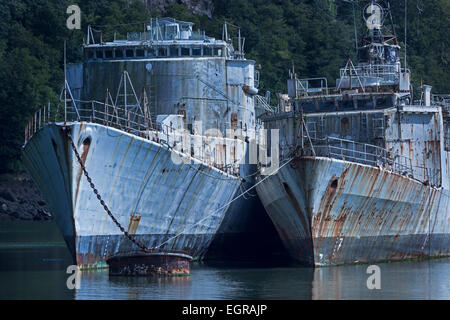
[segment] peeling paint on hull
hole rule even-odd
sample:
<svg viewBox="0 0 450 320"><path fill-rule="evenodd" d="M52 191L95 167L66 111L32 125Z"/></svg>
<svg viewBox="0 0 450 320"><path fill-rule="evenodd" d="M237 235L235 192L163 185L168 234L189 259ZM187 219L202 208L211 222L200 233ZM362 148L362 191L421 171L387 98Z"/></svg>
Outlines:
<svg viewBox="0 0 450 320"><path fill-rule="evenodd" d="M320 266L426 257L450 256L450 237L449 190L427 186L413 179L376 167L323 157L304 157L297 159L257 186L257 191L284 244L293 258L305 264Z"/></svg>
<svg viewBox="0 0 450 320"><path fill-rule="evenodd" d="M220 225L228 208L227 204L239 189L240 180L219 170L196 161L190 165L176 165L171 160L171 151L157 143L137 137L122 131L97 124L80 122L67 124L72 131L72 136L91 178L111 211L124 228L132 231L137 239L148 247L154 247L182 232L186 233L163 245L159 250L163 252L183 252L198 259L204 255ZM63 124L49 124L40 129L26 144L23 151L23 161L27 169L44 196L76 262L81 268L94 268L105 267L107 258L118 253L137 249L121 232L106 213L91 189L61 129Z"/></svg>

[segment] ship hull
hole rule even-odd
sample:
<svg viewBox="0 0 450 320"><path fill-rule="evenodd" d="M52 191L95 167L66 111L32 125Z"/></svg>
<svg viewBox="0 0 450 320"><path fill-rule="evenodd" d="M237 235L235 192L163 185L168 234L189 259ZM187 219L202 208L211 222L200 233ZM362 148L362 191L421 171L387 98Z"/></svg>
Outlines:
<svg viewBox="0 0 450 320"><path fill-rule="evenodd" d="M283 166L280 170L257 185L257 191L285 246L293 258L304 264L319 266L398 260L413 258L446 256L450 255L450 237L449 190L431 187L416 180L376 167L340 160L323 157L303 157L294 159L290 164Z"/></svg>
<svg viewBox="0 0 450 320"><path fill-rule="evenodd" d="M147 140L113 128L91 123L78 122L67 124L83 162L92 180L109 209L123 227L146 247L162 252L181 252L198 259L204 256L226 213L228 205L239 188L241 180L194 159L191 164L176 164L172 159L172 150L153 141ZM105 267L107 258L115 255L140 250L120 230L113 222L99 202L83 173L66 135L62 129L63 125L53 123L42 127L23 147L23 163L48 203L76 264L85 269Z"/></svg>

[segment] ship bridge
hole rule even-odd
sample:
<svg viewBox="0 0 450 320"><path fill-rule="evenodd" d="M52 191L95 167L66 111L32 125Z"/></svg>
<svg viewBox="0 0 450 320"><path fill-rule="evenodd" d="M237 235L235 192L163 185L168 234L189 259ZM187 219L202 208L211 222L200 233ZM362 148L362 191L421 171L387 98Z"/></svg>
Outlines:
<svg viewBox="0 0 450 320"><path fill-rule="evenodd" d="M448 177L450 170L448 158L450 148L449 109L449 100L447 95L431 95L431 86L421 85L421 96L414 99L410 81L410 72L400 60L400 50L393 27L390 35L387 31L385 36L381 31L382 18L376 20L372 17L374 12L384 12L390 14L375 1L371 1L363 11L373 18L367 18L368 31L357 48L358 63L354 65L350 58L342 69L334 87L328 86L328 79L324 77L308 78L297 77L294 69L290 70L288 82L288 95L279 95L278 112L262 117L265 129L280 129L280 159L289 159L295 150L301 150L301 154L331 158L373 166L381 166L427 185L448 187L450 183Z"/></svg>
<svg viewBox="0 0 450 320"><path fill-rule="evenodd" d="M384 34L382 30L383 15L390 15L390 11L381 7L376 1L371 1L364 9L367 32L356 49L358 61L355 65L350 58L344 67L340 69L335 87L329 87L327 78L323 77L313 78L298 78L294 70L289 72L288 87L288 100L280 101L280 111L290 111L293 107L306 113L311 112L326 112L383 109L390 108L396 105L406 105L412 103L412 92L410 82L410 70L400 64L400 49L393 25L392 30Z"/></svg>
<svg viewBox="0 0 450 320"><path fill-rule="evenodd" d="M244 48L245 38L241 36L240 27L224 23L221 40L208 36L203 31L194 29L194 24L172 18L150 19L146 24L132 23L143 31L124 34L113 33L115 26L89 26L87 38L83 46L85 56L82 62L67 66L67 77L74 99L81 101L103 101L111 92L114 105L147 105L150 117L155 123L157 116L182 115L184 127L191 132L218 130L224 134L229 129L245 131L254 127L256 122L255 102L262 100L258 93L259 72L255 66L255 61L244 58Z"/></svg>
<svg viewBox="0 0 450 320"><path fill-rule="evenodd" d="M177 20L173 18L163 18L159 19L152 19L147 23L145 32L128 32L125 39L117 39L115 32L113 41L103 42L103 32L91 26L88 27L88 32L87 43L84 47L85 59L89 61L117 60L124 59L128 60L133 59L164 58L181 58L222 57L231 59L243 56L234 49L232 41L228 39L219 40L212 37L206 36L205 31L199 30L195 31L193 22L188 22ZM94 37L95 32L99 33L99 40Z"/></svg>

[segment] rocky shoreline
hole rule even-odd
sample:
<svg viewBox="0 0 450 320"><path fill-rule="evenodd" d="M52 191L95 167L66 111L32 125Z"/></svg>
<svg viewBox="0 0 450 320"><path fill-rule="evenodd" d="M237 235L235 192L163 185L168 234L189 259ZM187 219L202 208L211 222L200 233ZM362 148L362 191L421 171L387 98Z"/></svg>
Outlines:
<svg viewBox="0 0 450 320"><path fill-rule="evenodd" d="M9 221L31 220L38 221L48 221L53 219L46 203L42 198L41 194L27 174L23 173L22 174L6 175L0 175L0 222Z"/></svg>

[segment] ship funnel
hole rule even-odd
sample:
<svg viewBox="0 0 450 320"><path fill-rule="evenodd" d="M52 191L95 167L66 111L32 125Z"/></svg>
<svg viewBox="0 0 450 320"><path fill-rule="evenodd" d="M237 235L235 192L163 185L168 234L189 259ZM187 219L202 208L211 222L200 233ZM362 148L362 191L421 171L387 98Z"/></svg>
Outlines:
<svg viewBox="0 0 450 320"><path fill-rule="evenodd" d="M431 106L431 92L432 86L426 85L423 86L424 94L425 106Z"/></svg>

